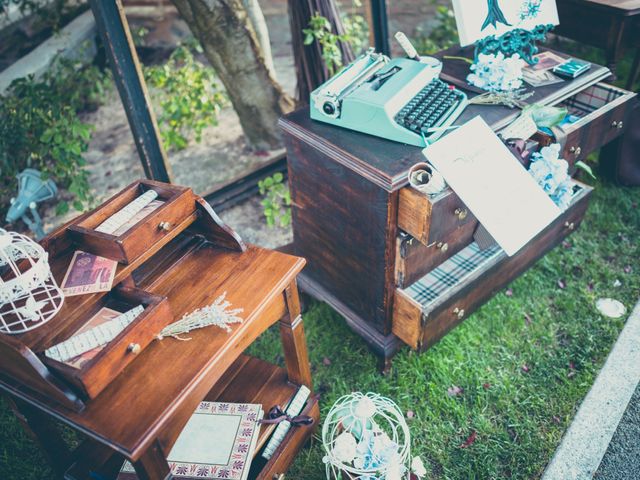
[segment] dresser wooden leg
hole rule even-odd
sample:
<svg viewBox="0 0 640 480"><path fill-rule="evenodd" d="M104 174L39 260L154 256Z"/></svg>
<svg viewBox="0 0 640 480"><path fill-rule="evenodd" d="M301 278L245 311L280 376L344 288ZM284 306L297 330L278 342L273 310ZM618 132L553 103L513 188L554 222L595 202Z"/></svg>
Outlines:
<svg viewBox="0 0 640 480"><path fill-rule="evenodd" d="M384 356L385 357L378 357L378 368L381 374L386 376L390 371L391 370L392 362L392 357L388 357Z"/></svg>
<svg viewBox="0 0 640 480"><path fill-rule="evenodd" d="M280 321L280 327L281 339L283 346L286 367L290 381L296 384L303 384L312 389L311 375L307 349L302 318L300 311L300 301L296 283L294 280L285 290L284 294L287 307L287 314Z"/></svg>
<svg viewBox="0 0 640 480"><path fill-rule="evenodd" d="M134 463L134 467L139 480L166 480L170 478L170 470L164 454L159 446L156 442L146 451L138 461Z"/></svg>

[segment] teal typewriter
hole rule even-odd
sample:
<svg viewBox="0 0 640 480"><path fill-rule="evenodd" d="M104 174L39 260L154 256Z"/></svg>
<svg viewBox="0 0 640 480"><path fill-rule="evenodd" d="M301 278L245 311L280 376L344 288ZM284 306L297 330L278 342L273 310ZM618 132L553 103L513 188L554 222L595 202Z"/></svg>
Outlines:
<svg viewBox="0 0 640 480"><path fill-rule="evenodd" d="M311 93L310 110L312 119L402 143L423 147L433 142L446 132L469 103L465 93L439 79L442 63L433 57L418 57L414 49L412 58L400 58L392 59L371 49Z"/></svg>

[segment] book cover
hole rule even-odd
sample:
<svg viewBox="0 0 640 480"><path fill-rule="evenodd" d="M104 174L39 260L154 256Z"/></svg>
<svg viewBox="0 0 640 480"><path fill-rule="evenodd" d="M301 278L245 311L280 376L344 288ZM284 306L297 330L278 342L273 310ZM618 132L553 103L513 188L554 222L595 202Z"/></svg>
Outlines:
<svg viewBox="0 0 640 480"><path fill-rule="evenodd" d="M255 404L239 404L220 402L201 402L183 430L167 458L173 479L245 480L248 474L259 435L260 425L258 421L263 417L262 406ZM117 480L138 480L134 468L129 462L125 462Z"/></svg>

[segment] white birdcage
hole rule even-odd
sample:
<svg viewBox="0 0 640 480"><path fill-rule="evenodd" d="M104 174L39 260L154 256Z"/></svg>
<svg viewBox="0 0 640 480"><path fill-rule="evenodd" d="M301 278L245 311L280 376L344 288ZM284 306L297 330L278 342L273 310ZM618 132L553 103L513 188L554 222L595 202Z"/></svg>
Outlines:
<svg viewBox="0 0 640 480"><path fill-rule="evenodd" d="M18 334L37 328L51 319L60 310L65 297L51 274L47 252L38 244L24 235L0 229L0 332L10 334Z"/></svg>
<svg viewBox="0 0 640 480"><path fill-rule="evenodd" d="M391 400L374 393L363 394L358 392L341 397L330 410L323 424L322 439L325 452L324 461L328 480L342 479L359 480L404 480L410 478L411 461L409 428L399 407Z"/></svg>

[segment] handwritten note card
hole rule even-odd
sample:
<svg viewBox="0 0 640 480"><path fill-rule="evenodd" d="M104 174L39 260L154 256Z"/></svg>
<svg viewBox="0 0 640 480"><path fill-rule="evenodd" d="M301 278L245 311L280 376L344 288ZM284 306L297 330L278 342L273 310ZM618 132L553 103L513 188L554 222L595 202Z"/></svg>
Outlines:
<svg viewBox="0 0 640 480"><path fill-rule="evenodd" d="M444 177L446 181L481 223L510 257L516 253L560 214L560 210L547 195L495 134L482 118L478 116L448 135L423 150L426 157Z"/></svg>

